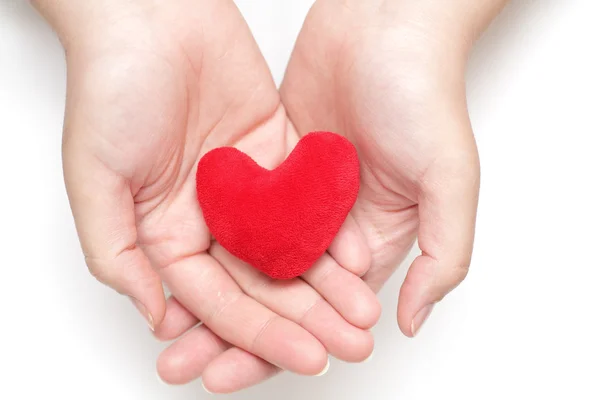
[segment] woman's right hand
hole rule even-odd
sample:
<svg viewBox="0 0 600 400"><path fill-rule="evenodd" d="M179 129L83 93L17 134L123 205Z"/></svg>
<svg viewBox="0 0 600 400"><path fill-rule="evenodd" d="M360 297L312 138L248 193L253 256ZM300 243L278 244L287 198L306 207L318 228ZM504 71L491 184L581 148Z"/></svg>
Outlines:
<svg viewBox="0 0 600 400"><path fill-rule="evenodd" d="M158 362L159 375L170 384L186 383L202 375L204 384L213 392L229 392L255 384L283 368L304 375L317 375L328 366L328 353L343 360L360 361L370 356L374 342L368 330L375 324L380 312L376 296L357 275L368 269L368 251L359 235L345 234L345 247L364 249L362 257L346 262L344 257L326 256L302 278L284 284L266 279L213 243L196 200L195 181L196 166L201 156L216 146L237 146L268 168L281 163L299 137L288 120L267 66L234 2L227 0L180 1L176 2L98 0L94 2L35 0L34 4L55 28L66 50L68 81L63 148L64 174L68 195L87 265L97 279L132 299L158 337L170 340L186 334L163 353ZM166 301L161 283L165 282L174 297Z"/></svg>

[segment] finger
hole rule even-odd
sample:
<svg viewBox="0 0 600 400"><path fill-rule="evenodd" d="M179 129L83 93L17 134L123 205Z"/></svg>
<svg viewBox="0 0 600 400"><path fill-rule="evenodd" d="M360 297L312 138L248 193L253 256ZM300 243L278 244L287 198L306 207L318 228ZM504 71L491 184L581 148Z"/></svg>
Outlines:
<svg viewBox="0 0 600 400"><path fill-rule="evenodd" d="M239 347L287 370L304 375L315 375L322 371L327 362L327 353L321 343L308 332L296 324L278 315L244 294L218 262L207 254L199 254L181 260L161 270L163 278L176 298L216 334L232 345Z"/></svg>
<svg viewBox="0 0 600 400"><path fill-rule="evenodd" d="M197 318L178 302L172 295L167 301L166 306L166 312L162 323L154 332L155 337L163 341L167 341L176 339L195 326L200 322Z"/></svg>
<svg viewBox="0 0 600 400"><path fill-rule="evenodd" d="M194 381L202 376L204 386L210 391L216 393L232 392L255 385L275 375L280 369L248 352L231 346L213 333L205 326L197 326L161 353L157 362L157 370L160 378L167 383L175 385L185 384Z"/></svg>
<svg viewBox="0 0 600 400"><path fill-rule="evenodd" d="M358 276L362 276L368 271L371 261L371 253L365 238L358 225L352 215L348 216L328 249L329 253L338 264Z"/></svg>
<svg viewBox="0 0 600 400"><path fill-rule="evenodd" d="M179 385L188 383L200 377L208 364L214 359L230 347L229 345L213 333L205 326L198 326L188 332L161 353L157 361L157 369L159 376L164 382L175 385Z"/></svg>
<svg viewBox="0 0 600 400"><path fill-rule="evenodd" d="M211 253L224 267L245 293L274 312L297 323L315 336L325 347L329 353L335 357L346 361L355 362L364 360L370 355L373 349L373 338L369 332L359 329L346 321L316 291L305 282L300 279L281 281L274 280L245 263L232 255L220 245L216 244L211 247Z"/></svg>
<svg viewBox="0 0 600 400"><path fill-rule="evenodd" d="M232 393L253 386L266 380L274 376L282 370L267 362L262 359L244 351L238 348L232 347L216 357L206 366L202 375L202 379L203 385L208 392L213 393Z"/></svg>
<svg viewBox="0 0 600 400"><path fill-rule="evenodd" d="M410 268L399 295L398 312L398 323L403 333L411 337L415 335L431 312L433 305L439 301L466 277L472 253L479 188L479 166L475 150L466 155L459 153L460 158L455 157L441 161L430 168L423 182L419 199L419 220L418 241L422 254L415 259Z"/></svg>
<svg viewBox="0 0 600 400"><path fill-rule="evenodd" d="M161 324L165 311L165 298L160 277L153 269L146 255L136 244L137 236L134 212L134 201L127 181L108 170L98 161L83 149L73 145L64 145L64 159L65 182L77 230L87 264L92 274L100 281L132 299L152 329Z"/></svg>
<svg viewBox="0 0 600 400"><path fill-rule="evenodd" d="M359 328L368 329L374 326L378 320L381 313L381 306L374 292L357 276L339 266L329 254L325 253L312 267L303 274L302 278L309 284L349 322Z"/></svg>

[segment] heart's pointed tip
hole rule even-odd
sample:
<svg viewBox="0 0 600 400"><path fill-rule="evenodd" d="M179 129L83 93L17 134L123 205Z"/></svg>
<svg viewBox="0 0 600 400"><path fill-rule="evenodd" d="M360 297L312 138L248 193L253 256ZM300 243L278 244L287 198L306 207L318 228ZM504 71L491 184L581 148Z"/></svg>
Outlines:
<svg viewBox="0 0 600 400"><path fill-rule="evenodd" d="M299 275L285 275L281 276L277 275L266 275L270 278L277 281L288 281L292 280L301 276L301 274Z"/></svg>
<svg viewBox="0 0 600 400"><path fill-rule="evenodd" d="M277 271L261 271L270 278L274 280L283 281L291 280L300 277L306 271L302 272L297 272L291 273L290 271L284 270L281 270Z"/></svg>
<svg viewBox="0 0 600 400"><path fill-rule="evenodd" d="M289 268L284 267L280 264L274 267L273 265L266 267L258 267L259 270L270 278L274 280L283 281L288 281L300 277L305 273L313 266L315 262L301 262L299 265L297 261L290 261L287 265L297 265L293 268Z"/></svg>

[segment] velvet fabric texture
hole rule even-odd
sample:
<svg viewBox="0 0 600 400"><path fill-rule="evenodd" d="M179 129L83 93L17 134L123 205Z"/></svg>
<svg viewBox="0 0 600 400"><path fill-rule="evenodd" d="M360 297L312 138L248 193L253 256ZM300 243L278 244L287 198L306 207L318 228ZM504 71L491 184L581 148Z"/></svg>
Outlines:
<svg viewBox="0 0 600 400"><path fill-rule="evenodd" d="M198 165L196 178L198 199L208 228L216 240L231 253L274 279L290 279L301 275L313 265L327 250L354 204L358 195L360 178L359 161L355 147L345 137L329 132L313 132L303 137L284 162L273 170L264 169L246 154L232 147L223 147L212 150L203 156Z"/></svg>

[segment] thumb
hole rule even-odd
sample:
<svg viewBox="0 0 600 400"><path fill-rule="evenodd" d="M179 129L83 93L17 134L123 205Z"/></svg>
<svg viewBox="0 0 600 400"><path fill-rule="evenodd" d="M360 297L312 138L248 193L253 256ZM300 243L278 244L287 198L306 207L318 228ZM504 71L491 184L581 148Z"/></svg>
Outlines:
<svg viewBox="0 0 600 400"><path fill-rule="evenodd" d="M165 314L166 302L161 280L141 248L137 246L137 233L135 220L134 201L128 181L109 169L81 145L75 143L76 138L63 145L63 159L65 183L78 234L89 270L98 280L124 295L129 296L147 321L152 330L160 324Z"/></svg>
<svg viewBox="0 0 600 400"><path fill-rule="evenodd" d="M443 154L430 166L420 183L418 206L419 219L418 242L422 254L415 259L400 290L398 306L398 324L403 333L410 337L414 337L431 312L434 305L459 284L467 275L473 247L476 214L478 199L480 170L476 146L469 128L468 138L462 138L462 143L456 142L445 149Z"/></svg>

